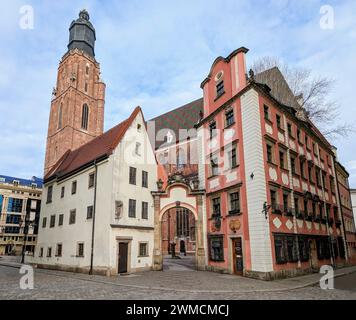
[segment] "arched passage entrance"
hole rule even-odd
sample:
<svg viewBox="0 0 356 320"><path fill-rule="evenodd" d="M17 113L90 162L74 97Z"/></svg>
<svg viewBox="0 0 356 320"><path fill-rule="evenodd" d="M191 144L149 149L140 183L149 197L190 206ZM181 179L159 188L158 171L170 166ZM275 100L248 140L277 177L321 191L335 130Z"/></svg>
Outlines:
<svg viewBox="0 0 356 320"><path fill-rule="evenodd" d="M206 255L204 240L204 226L203 201L204 191L197 188L192 189L189 184L185 183L181 176L177 175L169 181L166 188L157 192L153 192L155 212L155 225L153 270L163 270L163 258L171 252L170 244L175 245L175 253L180 254L181 249L185 248L185 253L193 255L196 269L204 271L206 263L205 259Z"/></svg>
<svg viewBox="0 0 356 320"><path fill-rule="evenodd" d="M162 215L161 220L162 249L164 269L168 265L176 264L191 268L196 268L196 261L195 257L196 253L196 241L197 235L196 222L196 218L192 211L184 206L177 206L169 209Z"/></svg>

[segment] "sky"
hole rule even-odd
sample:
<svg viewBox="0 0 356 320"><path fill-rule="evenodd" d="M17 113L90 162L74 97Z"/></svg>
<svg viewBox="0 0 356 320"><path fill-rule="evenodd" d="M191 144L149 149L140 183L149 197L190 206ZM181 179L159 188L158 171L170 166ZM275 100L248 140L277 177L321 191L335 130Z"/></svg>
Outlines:
<svg viewBox="0 0 356 320"><path fill-rule="evenodd" d="M353 96L356 82L356 1L278 0L265 1L237 0L202 1L132 0L58 0L0 0L0 151L0 174L28 178L34 176L42 177L51 94L56 82L57 70L60 59L66 53L69 35L68 30L71 21L77 18L80 10L86 8L96 29L96 58L101 65L102 77L107 85L105 111L105 131L127 117L136 106L141 105L147 120L203 96L200 87L216 57L226 56L235 49L243 46L251 49L247 55L247 68L258 58L265 56L277 57L292 66L310 68L316 76L330 77L337 82L330 96L340 104L340 116L334 123L356 123L356 109ZM351 187L356 188L356 134L352 133L349 137L331 141L338 149L338 159L349 170ZM33 10L33 29L23 29L23 6L30 6ZM325 5L332 9L333 19L329 18L325 28Z"/></svg>

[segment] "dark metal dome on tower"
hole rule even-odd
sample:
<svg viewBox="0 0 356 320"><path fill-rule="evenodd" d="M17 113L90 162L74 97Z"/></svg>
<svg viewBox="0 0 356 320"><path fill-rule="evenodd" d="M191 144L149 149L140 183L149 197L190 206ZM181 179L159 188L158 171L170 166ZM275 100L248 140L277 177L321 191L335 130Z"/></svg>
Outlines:
<svg viewBox="0 0 356 320"><path fill-rule="evenodd" d="M70 33L68 48L69 51L76 48L82 50L86 53L95 58L95 50L94 52L95 47L96 35L95 29L90 21L90 17L88 11L84 9L84 10L80 11L78 19L73 21L69 29Z"/></svg>

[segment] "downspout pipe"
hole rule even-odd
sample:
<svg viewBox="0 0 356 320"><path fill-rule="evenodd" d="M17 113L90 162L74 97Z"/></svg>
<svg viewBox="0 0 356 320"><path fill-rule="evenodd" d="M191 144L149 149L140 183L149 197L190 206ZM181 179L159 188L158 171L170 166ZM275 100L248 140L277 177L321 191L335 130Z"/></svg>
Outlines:
<svg viewBox="0 0 356 320"><path fill-rule="evenodd" d="M341 197L339 187L339 183L338 176L336 172L336 167L335 169L335 173L337 193L340 212L342 224L343 234L344 236L342 237L344 246L345 258L346 262L348 262L348 252L346 236L346 232L344 220L344 216L342 208ZM338 241L336 238L337 243L338 245Z"/></svg>
<svg viewBox="0 0 356 320"><path fill-rule="evenodd" d="M93 211L92 227L91 246L91 252L90 269L89 274L92 275L93 273L93 265L94 253L94 249L95 229L96 212L96 208L97 188L97 173L98 169L97 165L97 161L95 159L94 164L95 171L94 186L94 192Z"/></svg>

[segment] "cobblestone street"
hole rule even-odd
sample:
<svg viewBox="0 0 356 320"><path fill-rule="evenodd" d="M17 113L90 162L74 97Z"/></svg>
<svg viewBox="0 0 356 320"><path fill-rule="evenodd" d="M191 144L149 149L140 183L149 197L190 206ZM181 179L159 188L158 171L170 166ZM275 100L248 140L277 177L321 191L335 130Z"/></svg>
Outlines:
<svg viewBox="0 0 356 320"><path fill-rule="evenodd" d="M343 269L344 275L335 279L335 290L322 290L316 283L321 275L315 274L295 278L269 282L234 276L207 272L199 272L186 269L169 268L169 270L161 272L147 272L124 276L111 277L93 276L63 272L36 269L34 279L34 290L21 290L19 285L21 276L19 267L0 265L0 299L5 300L30 299L68 299L72 300L83 299L127 300L138 299L147 300L178 299L199 300L204 299L211 300L226 299L230 300L239 299L263 299L270 300L279 299L356 299L356 273L351 273L355 268Z"/></svg>

